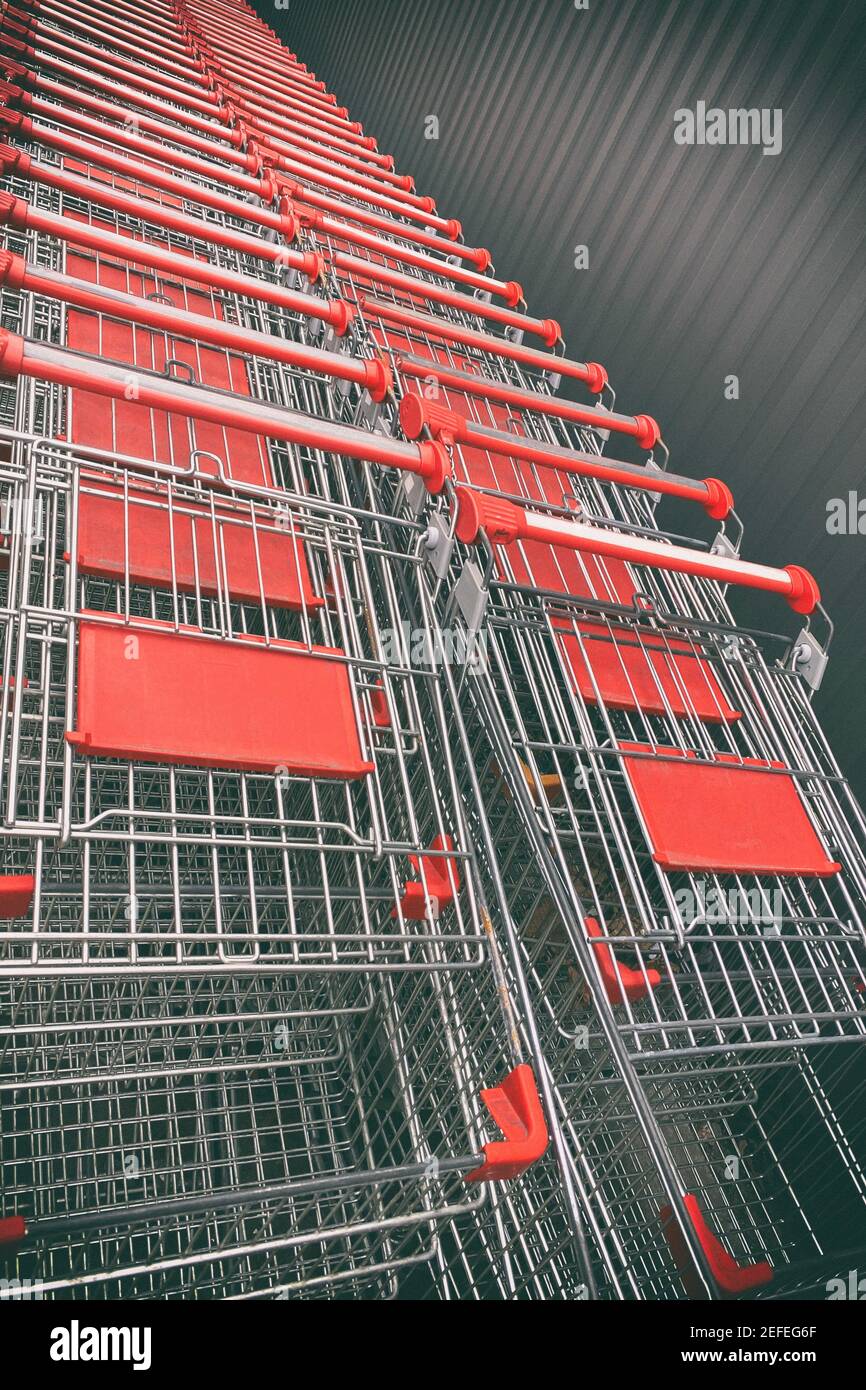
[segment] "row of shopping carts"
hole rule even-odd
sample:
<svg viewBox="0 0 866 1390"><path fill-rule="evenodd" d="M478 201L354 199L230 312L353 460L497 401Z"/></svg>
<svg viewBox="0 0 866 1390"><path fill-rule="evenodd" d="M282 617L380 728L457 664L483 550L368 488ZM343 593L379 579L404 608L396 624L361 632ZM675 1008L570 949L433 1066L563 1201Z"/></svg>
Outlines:
<svg viewBox="0 0 866 1390"><path fill-rule="evenodd" d="M426 198L247 5L215 0L43 0L2 7L0 333L0 804L0 1280L45 1297L769 1298L819 1288L866 1247L862 1044L866 1035L866 824L812 713L831 630L810 574L741 559L742 530L725 483L676 474L654 419L620 413L603 367L567 357L558 323L529 316L522 292ZM726 598L730 585L762 590L796 615L789 636L737 627ZM694 507L695 537L664 530L656 514L668 495Z"/></svg>

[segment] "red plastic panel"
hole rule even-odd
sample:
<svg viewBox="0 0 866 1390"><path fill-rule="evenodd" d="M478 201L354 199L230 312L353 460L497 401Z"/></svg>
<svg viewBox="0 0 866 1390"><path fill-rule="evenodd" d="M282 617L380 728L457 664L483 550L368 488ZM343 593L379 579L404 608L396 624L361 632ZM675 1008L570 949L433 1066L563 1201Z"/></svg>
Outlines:
<svg viewBox="0 0 866 1390"><path fill-rule="evenodd" d="M29 911L35 891L35 878L30 875L1 875L0 880L0 919L10 919L23 916Z"/></svg>
<svg viewBox="0 0 866 1390"><path fill-rule="evenodd" d="M113 401L92 392L73 391L71 442L186 467L190 457L190 428L194 429L194 448L223 458L229 475L238 482L272 487L273 483L265 440L253 434L202 421L191 424L186 418L142 407L135 400L135 382L131 376L129 401ZM246 366L242 358L203 344L172 339L148 329L72 308L67 313L67 346L80 352L162 373L172 360L171 373L180 378L249 397ZM144 297L157 292L180 308L214 318L220 311L210 296L192 287L155 279L152 273L69 251L66 268L72 277ZM215 462L205 456L197 461L202 472L216 474Z"/></svg>
<svg viewBox="0 0 866 1390"><path fill-rule="evenodd" d="M710 1270L722 1294L729 1297L734 1297L769 1283L773 1276L772 1266L765 1262L742 1266L732 1257L709 1227L701 1211L697 1197L693 1194L685 1194L683 1200L697 1238L706 1256ZM660 1213L666 1239L687 1293L693 1298L705 1297L703 1286L671 1206L665 1206Z"/></svg>
<svg viewBox="0 0 866 1390"><path fill-rule="evenodd" d="M170 523L164 491L130 493L126 510L121 488L101 481L98 488L82 491L79 504L78 566L85 573L121 580L128 574L131 582L171 587L173 581L178 591L211 595L227 589L221 573L224 553L228 595L234 600L260 604L263 598L272 606L296 609L321 607L323 601L312 589L302 544L289 528L279 531L258 517L255 534L249 514L216 510L213 519L209 511L175 502Z"/></svg>
<svg viewBox="0 0 866 1390"><path fill-rule="evenodd" d="M695 755L664 747L623 742L625 773L643 818L654 860L666 869L675 870L830 877L839 871L840 865L829 859L810 821L792 775L776 770L782 764L718 754L714 765L695 761ZM628 757L628 751L658 755L653 757Z"/></svg>
<svg viewBox="0 0 866 1390"><path fill-rule="evenodd" d="M560 640L572 675L575 689L590 703L602 702L609 708L663 715L669 713L681 717L693 716L707 723L734 722L741 714L730 706L709 661L695 654L694 650L686 641L633 635L625 630L616 636L603 624L582 620L577 626L583 635L583 648L574 633L564 634Z"/></svg>
<svg viewBox="0 0 866 1390"><path fill-rule="evenodd" d="M270 646L210 640L190 629L176 632L161 623L135 629L84 619L79 626L77 729L68 738L86 754L141 761L271 772L280 770L314 777L352 779L374 770L362 755L347 666L336 649L281 642Z"/></svg>
<svg viewBox="0 0 866 1390"><path fill-rule="evenodd" d="M184 208L183 200L164 190L157 189L147 183L142 184L122 175L103 169L96 165L90 165L67 155L61 159L62 169L132 194L144 201L154 202L180 210ZM64 215L76 216L75 212L64 209Z"/></svg>
<svg viewBox="0 0 866 1390"><path fill-rule="evenodd" d="M24 1240L27 1234L25 1218L21 1216L16 1215L0 1219L0 1246L13 1246Z"/></svg>

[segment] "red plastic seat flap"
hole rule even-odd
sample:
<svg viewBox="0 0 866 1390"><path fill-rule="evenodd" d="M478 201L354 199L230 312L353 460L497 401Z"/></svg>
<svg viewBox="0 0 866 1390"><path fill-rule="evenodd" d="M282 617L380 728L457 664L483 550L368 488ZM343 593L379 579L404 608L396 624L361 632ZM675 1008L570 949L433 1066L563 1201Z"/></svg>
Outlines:
<svg viewBox="0 0 866 1390"><path fill-rule="evenodd" d="M258 517L254 535L250 513L217 509L213 520L209 509L175 501L170 524L164 490L129 492L129 505L125 510L123 490L118 485L100 481L98 487L89 485L80 494L78 537L78 568L85 573L122 580L128 572L130 582L169 587L174 583L180 592L215 594L226 587L221 573L224 553L228 594L234 600L260 604L262 597L273 606L295 609L320 607L324 601L313 592L302 544L289 528L275 530L264 514Z"/></svg>
<svg viewBox="0 0 866 1390"><path fill-rule="evenodd" d="M338 650L322 647L307 648L295 643L230 643L156 623L134 629L84 618L79 625L77 726L68 739L85 754L133 760L352 780L373 770L363 757L347 668Z"/></svg>
<svg viewBox="0 0 866 1390"><path fill-rule="evenodd" d="M265 439L249 432L198 420L191 424L186 418L137 405L132 381L129 400L112 400L94 392L73 390L70 439L74 443L185 467L189 463L191 446L203 453L198 462L202 472L217 473L210 453L225 461L226 471L234 481L262 486L274 485ZM171 338L162 333L70 307L67 314L66 346L83 353L161 373L168 371L179 378L245 396L250 394L244 360L221 349ZM71 276L142 296L156 291L157 282L151 273L69 252L67 268ZM158 292L178 307L212 317L219 313L210 296L190 287L159 280ZM190 442L190 429L194 431L194 446Z"/></svg>
<svg viewBox="0 0 866 1390"><path fill-rule="evenodd" d="M683 640L637 636L625 630L614 635L603 623L580 621L578 627L582 635L582 644L573 633L563 633L561 642L577 692L590 703L603 702L607 707L653 714L697 718L706 723L735 722L741 714L730 706L709 661L700 656Z"/></svg>
<svg viewBox="0 0 866 1390"><path fill-rule="evenodd" d="M841 866L829 858L813 827L792 775L778 770L782 764L718 754L713 764L696 761L694 754L670 748L622 742L624 772L644 822L654 860L665 869L735 874L744 873L828 877L838 872ZM629 752L650 755L638 757L629 756Z"/></svg>
<svg viewBox="0 0 866 1390"><path fill-rule="evenodd" d="M713 1277L723 1295L733 1297L769 1283L773 1276L772 1266L765 1262L742 1266L732 1257L709 1227L701 1211L697 1197L693 1194L685 1194L683 1200L695 1234L705 1254ZM703 1286L672 1207L668 1205L661 1210L660 1215L666 1240L685 1288L690 1297L698 1299L705 1296Z"/></svg>

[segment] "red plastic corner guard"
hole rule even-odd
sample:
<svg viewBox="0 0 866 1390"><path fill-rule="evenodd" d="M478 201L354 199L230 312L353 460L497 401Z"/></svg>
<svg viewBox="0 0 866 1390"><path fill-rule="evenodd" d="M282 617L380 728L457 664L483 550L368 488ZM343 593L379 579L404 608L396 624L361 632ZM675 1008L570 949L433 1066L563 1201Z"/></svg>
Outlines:
<svg viewBox="0 0 866 1390"><path fill-rule="evenodd" d="M8 919L22 917L29 911L35 890L35 877L28 875L14 875L12 876L0 876L0 919Z"/></svg>
<svg viewBox="0 0 866 1390"><path fill-rule="evenodd" d="M455 893L460 890L460 876L456 863L442 858L422 857L420 867L417 855L410 855L409 859L415 872L423 872L423 881L407 881L401 903L402 915L409 920L425 921L428 898L437 904L437 915L454 900ZM453 852L454 846L450 836L437 835L429 846L430 850ZM392 918L396 918L398 914L396 906L391 913Z"/></svg>
<svg viewBox="0 0 866 1390"><path fill-rule="evenodd" d="M485 1163L465 1177L467 1182L504 1181L518 1176L541 1157L546 1150L549 1137L533 1071L529 1064L523 1063L517 1066L498 1087L481 1091L481 1098L506 1139L484 1145Z"/></svg>
<svg viewBox="0 0 866 1390"><path fill-rule="evenodd" d="M608 1001L615 1006L627 1001L636 1002L646 997L650 992L661 984L661 977L658 971L648 968L646 974L623 963L615 963L612 951L607 942L596 939L604 936L599 924L593 917L586 917L585 924L588 934L592 939Z"/></svg>
<svg viewBox="0 0 866 1390"><path fill-rule="evenodd" d="M709 1227L700 1209L698 1198L693 1194L684 1194L683 1200L697 1238L705 1253L713 1277L723 1297L734 1297L769 1283L773 1276L772 1266L765 1262L742 1266L731 1256ZM661 1210L660 1215L666 1240L687 1293L692 1298L703 1298L703 1286L688 1250L683 1233L670 1205Z"/></svg>
<svg viewBox="0 0 866 1390"><path fill-rule="evenodd" d="M24 1217L18 1215L0 1219L0 1252L7 1246L14 1246L23 1241L27 1234L27 1229Z"/></svg>

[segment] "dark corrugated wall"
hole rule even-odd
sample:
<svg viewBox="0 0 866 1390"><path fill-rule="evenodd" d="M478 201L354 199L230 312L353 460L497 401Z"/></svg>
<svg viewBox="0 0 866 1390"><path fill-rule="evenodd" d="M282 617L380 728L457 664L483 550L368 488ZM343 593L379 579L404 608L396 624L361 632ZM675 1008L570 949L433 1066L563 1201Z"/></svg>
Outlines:
<svg viewBox="0 0 866 1390"><path fill-rule="evenodd" d="M827 534L827 499L865 492L861 387L864 378L863 137L866 7L856 0L589 0L588 11L563 0L291 0L286 11L259 0L259 11L426 192L435 195L441 213L461 217L467 241L491 247L499 275L523 282L531 312L561 320L571 356L597 359L608 366L622 409L649 412L661 420L675 469L698 476L719 475L732 486L746 529L744 556L772 563L802 562L815 572L837 627L828 674L816 702L837 752L862 798L866 789L866 661L866 536ZM783 109L783 147L776 157L752 147L687 147L674 143L674 110L708 104ZM786 610L734 598L740 618L793 632ZM672 526L693 527L693 516L670 507L659 515ZM724 399L724 378L739 376L740 400ZM439 141L425 139L425 116L439 117ZM589 270L574 269L576 245L588 246Z"/></svg>

